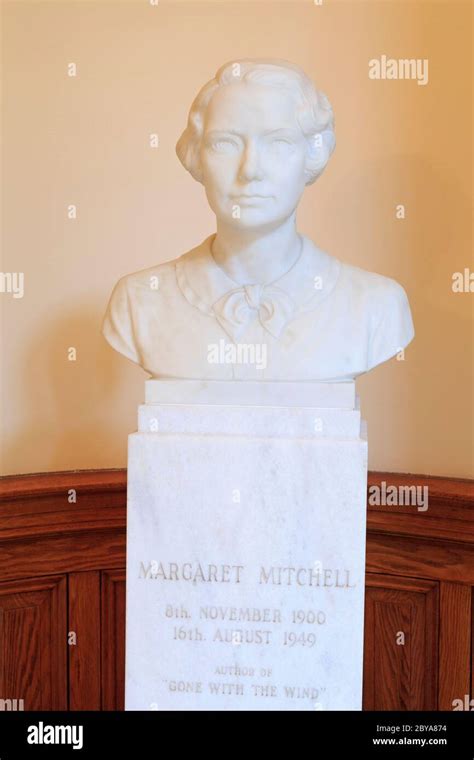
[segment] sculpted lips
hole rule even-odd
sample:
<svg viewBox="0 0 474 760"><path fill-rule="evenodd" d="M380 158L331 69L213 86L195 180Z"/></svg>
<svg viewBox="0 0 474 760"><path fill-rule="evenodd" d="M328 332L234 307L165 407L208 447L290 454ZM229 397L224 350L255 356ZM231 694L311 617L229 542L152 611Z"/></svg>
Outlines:
<svg viewBox="0 0 474 760"><path fill-rule="evenodd" d="M241 203L253 202L271 198L270 197L272 196L268 196L259 194L242 194L234 197L234 201L235 200Z"/></svg>

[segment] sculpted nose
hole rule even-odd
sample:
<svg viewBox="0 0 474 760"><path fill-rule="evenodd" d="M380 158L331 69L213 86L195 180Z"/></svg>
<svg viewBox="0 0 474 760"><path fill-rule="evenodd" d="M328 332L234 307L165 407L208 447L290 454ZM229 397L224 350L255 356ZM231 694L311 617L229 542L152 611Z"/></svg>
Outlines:
<svg viewBox="0 0 474 760"><path fill-rule="evenodd" d="M240 168L240 178L245 181L249 181L255 179L262 179L263 174L260 162L260 156L258 148L255 142L249 141L247 144L242 156L242 160Z"/></svg>

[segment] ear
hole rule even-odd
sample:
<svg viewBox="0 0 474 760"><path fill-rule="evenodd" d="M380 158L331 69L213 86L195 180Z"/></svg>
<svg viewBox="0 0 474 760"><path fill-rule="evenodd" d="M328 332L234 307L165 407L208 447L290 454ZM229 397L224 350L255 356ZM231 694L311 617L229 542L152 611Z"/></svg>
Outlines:
<svg viewBox="0 0 474 760"><path fill-rule="evenodd" d="M203 184L201 163L200 156L200 144L187 127L176 144L176 153L183 166L191 175L195 180Z"/></svg>
<svg viewBox="0 0 474 760"><path fill-rule="evenodd" d="M312 184L322 172L327 164L336 144L334 132L332 129L326 129L308 137L308 152L307 173L309 178L307 184Z"/></svg>

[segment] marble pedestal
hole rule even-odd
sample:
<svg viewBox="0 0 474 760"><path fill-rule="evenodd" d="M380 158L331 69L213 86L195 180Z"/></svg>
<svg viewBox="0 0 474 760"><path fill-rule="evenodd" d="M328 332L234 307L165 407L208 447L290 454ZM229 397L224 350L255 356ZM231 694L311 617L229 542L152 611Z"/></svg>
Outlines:
<svg viewBox="0 0 474 760"><path fill-rule="evenodd" d="M353 382L332 384L304 383L151 380L146 382L146 404L139 408L139 431L129 436L127 530L126 699L126 710L361 710L366 513L367 447Z"/></svg>

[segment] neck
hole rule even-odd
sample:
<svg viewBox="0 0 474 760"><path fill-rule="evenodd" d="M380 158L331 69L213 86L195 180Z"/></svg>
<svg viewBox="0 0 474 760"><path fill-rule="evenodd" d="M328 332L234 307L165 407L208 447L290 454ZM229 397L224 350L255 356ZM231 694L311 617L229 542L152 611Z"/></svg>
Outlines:
<svg viewBox="0 0 474 760"><path fill-rule="evenodd" d="M231 279L240 284L264 284L274 281L282 276L290 269L300 256L302 243L301 236L297 233L295 213L282 224L274 229L256 232L251 229L238 229L221 221L217 220L217 231L212 243L212 254L215 261L226 273Z"/></svg>

